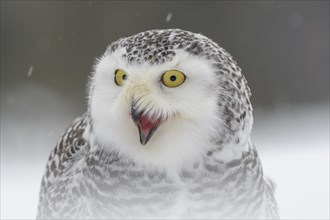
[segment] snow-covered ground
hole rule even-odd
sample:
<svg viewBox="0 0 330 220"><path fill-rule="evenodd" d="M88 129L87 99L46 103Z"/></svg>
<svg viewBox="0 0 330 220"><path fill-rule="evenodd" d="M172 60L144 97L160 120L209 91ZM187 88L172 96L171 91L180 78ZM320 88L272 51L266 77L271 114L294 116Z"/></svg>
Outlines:
<svg viewBox="0 0 330 220"><path fill-rule="evenodd" d="M294 106L286 105L266 111L256 108L255 113L255 124L253 132L253 140L259 152L264 168L264 173L276 181L277 185L277 197L280 209L281 219L329 219L329 103L325 104L314 104ZM16 99L12 97L2 97L1 114L1 219L30 219L36 216L39 189L42 175L49 152L64 129L75 117L73 102L64 99L54 92L44 88L39 89L33 84L28 90L33 93L33 97L39 96L38 100L34 101ZM49 99L53 100L40 106L36 104Z"/></svg>
<svg viewBox="0 0 330 220"><path fill-rule="evenodd" d="M312 105L288 106L269 112L261 113L259 118L257 110L253 135L253 140L259 152L263 165L265 174L275 180L277 187L277 198L280 210L280 216L284 219L329 219L329 104L322 105Z"/></svg>

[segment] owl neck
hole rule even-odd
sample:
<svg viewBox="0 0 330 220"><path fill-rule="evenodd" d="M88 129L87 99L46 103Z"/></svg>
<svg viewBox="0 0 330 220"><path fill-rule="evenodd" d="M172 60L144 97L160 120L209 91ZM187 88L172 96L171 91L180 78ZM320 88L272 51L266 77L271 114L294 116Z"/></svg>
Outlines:
<svg viewBox="0 0 330 220"><path fill-rule="evenodd" d="M247 175L246 172L241 172L242 169L246 171L245 168L260 170L256 172L249 174L256 178L263 173L258 172L261 171L262 171L257 152L252 144L249 142L247 146L233 146L242 149L238 151L230 150L230 146L223 147L221 151L214 151L206 156L201 160L196 162L190 167L179 168L175 170L159 169L154 169L142 164L138 164L133 160L115 151L109 151L108 148L103 147L98 142L94 140L86 157L86 163L88 166L99 167L99 169L105 171L104 174L113 170L113 167L122 169L125 172L129 173L133 170L137 171L141 171L145 176L153 173L162 176L170 181L188 182L196 178L206 175L210 175L216 178L222 177L230 170L235 170L238 172L232 172L231 178L238 178L242 175Z"/></svg>

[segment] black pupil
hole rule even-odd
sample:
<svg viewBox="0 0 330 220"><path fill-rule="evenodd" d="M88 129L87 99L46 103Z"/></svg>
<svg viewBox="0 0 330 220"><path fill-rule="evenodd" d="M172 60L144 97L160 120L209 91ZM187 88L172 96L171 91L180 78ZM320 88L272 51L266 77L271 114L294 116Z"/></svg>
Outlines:
<svg viewBox="0 0 330 220"><path fill-rule="evenodd" d="M176 80L176 76L172 75L170 78L171 81L175 81Z"/></svg>
<svg viewBox="0 0 330 220"><path fill-rule="evenodd" d="M127 79L127 75L125 73L122 77L123 80L126 80Z"/></svg>

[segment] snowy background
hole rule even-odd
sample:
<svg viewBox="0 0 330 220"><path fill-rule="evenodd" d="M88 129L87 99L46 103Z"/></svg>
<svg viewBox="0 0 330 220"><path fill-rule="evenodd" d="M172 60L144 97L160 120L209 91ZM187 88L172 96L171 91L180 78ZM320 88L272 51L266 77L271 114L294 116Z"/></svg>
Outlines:
<svg viewBox="0 0 330 220"><path fill-rule="evenodd" d="M210 2L188 1L184 2L142 1L138 2L70 1L1 1L1 177L1 219L35 218L41 179L48 155L63 131L74 118L86 111L85 86L95 57L100 56L108 44L120 37L127 36L145 30L157 28L180 28L202 33L216 41L232 54L242 68L252 90L255 121L253 132L253 140L259 152L266 174L277 182L277 197L280 209L280 214L283 219L329 219L329 1L228 1Z"/></svg>

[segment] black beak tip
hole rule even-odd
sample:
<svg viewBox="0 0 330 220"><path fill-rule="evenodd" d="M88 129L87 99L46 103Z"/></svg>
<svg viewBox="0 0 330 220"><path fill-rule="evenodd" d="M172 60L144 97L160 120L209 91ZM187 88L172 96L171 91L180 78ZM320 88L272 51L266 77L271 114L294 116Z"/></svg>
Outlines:
<svg viewBox="0 0 330 220"><path fill-rule="evenodd" d="M156 127L155 127L152 129L147 133L143 133L141 130L140 126L137 125L139 132L140 141L141 145L144 145L142 146L146 145L153 135L155 131L158 128Z"/></svg>
<svg viewBox="0 0 330 220"><path fill-rule="evenodd" d="M151 136L150 134L143 134L141 131L139 125L138 128L139 126L139 131L140 141L141 145L146 145L148 142Z"/></svg>

